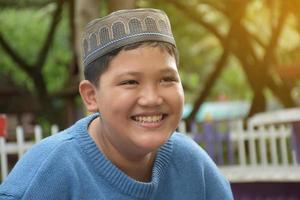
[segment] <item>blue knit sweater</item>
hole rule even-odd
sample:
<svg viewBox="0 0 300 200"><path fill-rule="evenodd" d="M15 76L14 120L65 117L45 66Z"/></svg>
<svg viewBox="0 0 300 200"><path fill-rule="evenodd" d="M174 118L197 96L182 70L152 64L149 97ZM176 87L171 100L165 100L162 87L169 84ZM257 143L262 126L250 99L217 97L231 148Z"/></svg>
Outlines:
<svg viewBox="0 0 300 200"><path fill-rule="evenodd" d="M12 171L0 187L0 200L14 200L18 199L31 200L125 200L143 199L164 200L226 200L233 199L229 184L220 173L215 165L204 151L195 143L190 139L182 134L178 133L174 133L168 141L158 151L152 172L152 178L151 182L139 182L127 176L108 160L105 157L99 150L96 145L87 132L88 123L98 115L92 115L79 121L71 127L60 133L45 139L29 150L16 165Z"/></svg>

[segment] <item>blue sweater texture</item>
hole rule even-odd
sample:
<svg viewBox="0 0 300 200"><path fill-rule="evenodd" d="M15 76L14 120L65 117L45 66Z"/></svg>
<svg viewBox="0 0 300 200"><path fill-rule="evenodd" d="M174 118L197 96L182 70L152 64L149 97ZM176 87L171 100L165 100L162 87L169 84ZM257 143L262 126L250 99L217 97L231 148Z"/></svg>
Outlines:
<svg viewBox="0 0 300 200"><path fill-rule="evenodd" d="M115 200L136 200L140 199L159 200L229 200L233 199L229 183L220 173L216 166L202 148L185 135L175 132L165 144L158 151L152 171L152 178L150 182L140 182L133 179L125 174L114 165L103 155L87 132L88 125L97 115L92 115L78 121L78 122L69 128L53 136L47 138L35 145L20 159L6 179L0 186L0 200Z"/></svg>

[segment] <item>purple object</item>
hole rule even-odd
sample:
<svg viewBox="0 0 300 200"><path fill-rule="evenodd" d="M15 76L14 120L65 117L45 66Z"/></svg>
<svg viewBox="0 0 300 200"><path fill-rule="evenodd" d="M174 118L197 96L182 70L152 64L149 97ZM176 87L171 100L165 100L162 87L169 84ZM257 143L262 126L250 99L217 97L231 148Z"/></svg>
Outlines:
<svg viewBox="0 0 300 200"><path fill-rule="evenodd" d="M231 183L231 186L234 197L235 200L256 200L254 199L261 200L300 200L300 183L298 182L248 182L246 183Z"/></svg>

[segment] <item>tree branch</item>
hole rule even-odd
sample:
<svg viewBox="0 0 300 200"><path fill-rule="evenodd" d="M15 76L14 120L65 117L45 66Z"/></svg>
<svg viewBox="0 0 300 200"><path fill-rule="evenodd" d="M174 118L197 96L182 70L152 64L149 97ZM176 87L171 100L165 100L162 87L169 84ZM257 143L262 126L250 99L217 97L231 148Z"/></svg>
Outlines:
<svg viewBox="0 0 300 200"><path fill-rule="evenodd" d="M224 4L224 1L219 1L203 0L198 0L198 3L201 4L205 4L218 11L224 15L228 17L229 14L228 13ZM225 3L226 5L226 2Z"/></svg>
<svg viewBox="0 0 300 200"><path fill-rule="evenodd" d="M269 67L271 63L269 62L274 61L274 51L277 47L278 43L278 40L282 31L284 23L288 15L287 10L283 9L281 9L281 14L279 17L277 24L277 26L273 27L272 28L272 35L269 43L266 48L264 58L262 59L261 66L264 67Z"/></svg>
<svg viewBox="0 0 300 200"><path fill-rule="evenodd" d="M38 54L38 57L34 65L36 69L42 69L46 60L47 56L48 53L54 38L55 32L58 24L60 20L61 12L62 14L62 9L64 1L62 0L57 0L57 7L53 15L52 21L50 26L49 31L43 45Z"/></svg>
<svg viewBox="0 0 300 200"><path fill-rule="evenodd" d="M32 71L31 67L26 62L10 45L5 39L1 32L0 33L0 45L1 45L3 49L8 55L12 60L14 62L18 65L15 65L20 68L22 70L27 74L28 74L29 76Z"/></svg>
<svg viewBox="0 0 300 200"><path fill-rule="evenodd" d="M220 34L218 30L210 24L204 21L201 15L194 9L193 9L180 1L180 2L176 0L167 0L167 2L172 3L177 9L183 13L188 17L194 21L198 23L202 26L207 30L213 34L221 42L225 41L224 40L224 37Z"/></svg>
<svg viewBox="0 0 300 200"><path fill-rule="evenodd" d="M285 6L281 6L281 14L278 19L277 26L273 27L272 34L269 44L266 49L266 52L260 66L269 68L272 64L277 62L274 58L274 51L277 47L279 38L283 28L284 24L285 21L288 15L288 10L283 7ZM272 76L268 73L266 78L266 85L270 88L274 95L278 97L283 105L286 107L290 107L295 106L295 103L291 97L291 88L289 87L284 83L282 83L279 85L273 80Z"/></svg>
<svg viewBox="0 0 300 200"><path fill-rule="evenodd" d="M224 68L225 65L229 54L227 50L225 48L224 51L221 56L219 60L215 64L213 72L210 75L203 88L205 88L200 92L200 95L196 100L194 103L192 112L191 112L186 120L188 125L190 125L192 121L194 121L195 118L197 113L200 106L204 101L206 97L207 97L209 92L213 86L216 80L217 79Z"/></svg>
<svg viewBox="0 0 300 200"><path fill-rule="evenodd" d="M0 0L0 8L12 8L16 9L25 8L40 8L46 5L55 1L56 0L28 0L24 1L16 0Z"/></svg>

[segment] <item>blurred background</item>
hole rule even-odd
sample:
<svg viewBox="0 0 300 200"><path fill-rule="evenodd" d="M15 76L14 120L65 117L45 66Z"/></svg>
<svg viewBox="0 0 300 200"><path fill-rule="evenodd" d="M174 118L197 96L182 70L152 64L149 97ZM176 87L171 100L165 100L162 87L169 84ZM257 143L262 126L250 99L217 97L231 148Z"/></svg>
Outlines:
<svg viewBox="0 0 300 200"><path fill-rule="evenodd" d="M56 123L63 129L85 114L79 96L77 87L81 78L80 39L81 32L86 23L91 19L105 15L114 10L135 7L151 7L163 9L169 16L180 53L180 72L186 95L186 103L184 118L189 122L196 120L201 121L207 116L217 119L240 117L250 117L259 112L284 108L296 107L300 105L300 62L299 58L300 50L300 39L299 35L300 27L300 2L296 0L192 0L184 2L179 0L87 0L0 0L0 112L8 114L14 124L31 122L46 125Z"/></svg>
<svg viewBox="0 0 300 200"><path fill-rule="evenodd" d="M275 133L277 142L266 142L265 148L259 137L240 142L232 135L226 140L236 144L226 146L221 154L231 153L227 159L221 161L216 158L216 163L220 166L229 164L250 165L262 164L298 166L294 174L299 174L300 151L295 148L300 144L300 113L299 109L300 103L300 0L294 0L171 0L0 0L0 113L5 114L7 134L5 139L13 141L16 137L16 126L22 126L24 133L33 133L36 124L41 126L46 135L50 134L51 125L56 124L60 130L67 127L86 114L78 92L78 85L82 77L80 38L84 26L92 19L103 16L113 11L126 8L149 7L162 9L168 14L180 54L180 73L185 91L186 100L183 117L186 131L196 133L195 123L199 129L206 122L226 122L239 119L249 126L249 119L255 119L251 121L253 129L258 123L283 124L289 129L283 134ZM287 198L283 195L282 199L300 199L300 193L294 194L300 183L300 178L277 179L268 175L262 182L269 182L264 191L270 191L286 189L286 193L290 192L294 195ZM285 156L275 149L286 141L289 155ZM247 186L232 184L235 191L248 191ZM248 183L249 179L235 179L231 177L231 182ZM213 135L213 130L203 126L204 134ZM269 183L275 180L285 184L273 185ZM284 177L290 169L282 168ZM229 176L237 171L230 171L225 175ZM234 161L233 156L239 157L239 161ZM262 188L266 185L256 185L257 188ZM250 180L256 183L259 178ZM241 174L248 172L242 169ZM236 150L230 149L239 146ZM262 153L255 158L258 152ZM281 155L276 159L276 154ZM194 135L196 142L198 138ZM267 156L271 156L268 161Z"/></svg>

